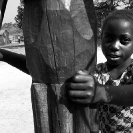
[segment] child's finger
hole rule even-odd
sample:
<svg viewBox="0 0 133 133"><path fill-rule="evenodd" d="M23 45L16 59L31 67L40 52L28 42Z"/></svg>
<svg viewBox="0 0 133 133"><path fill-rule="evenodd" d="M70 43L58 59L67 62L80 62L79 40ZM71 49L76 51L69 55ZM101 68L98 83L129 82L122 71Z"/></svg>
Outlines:
<svg viewBox="0 0 133 133"><path fill-rule="evenodd" d="M79 83L92 82L94 80L92 76L90 75L76 75L73 77L73 81L77 83L79 82Z"/></svg>
<svg viewBox="0 0 133 133"><path fill-rule="evenodd" d="M90 73L88 71L84 70L81 70L77 71L77 74L84 75L88 75Z"/></svg>
<svg viewBox="0 0 133 133"><path fill-rule="evenodd" d="M93 84L89 84L89 86L87 82L86 84L84 83L70 83L72 84L68 84L67 86L69 89L70 90L92 90L93 86Z"/></svg>
<svg viewBox="0 0 133 133"><path fill-rule="evenodd" d="M79 91L81 90L77 91L71 90L71 92L70 90L68 94L71 98L72 99L79 99L77 98L81 99L84 99L93 97L94 94L93 91Z"/></svg>
<svg viewBox="0 0 133 133"><path fill-rule="evenodd" d="M90 103L91 102L94 95L92 91L86 91L88 92L84 91L70 91L68 94L68 95L71 100L71 101L79 103L85 103L83 104Z"/></svg>

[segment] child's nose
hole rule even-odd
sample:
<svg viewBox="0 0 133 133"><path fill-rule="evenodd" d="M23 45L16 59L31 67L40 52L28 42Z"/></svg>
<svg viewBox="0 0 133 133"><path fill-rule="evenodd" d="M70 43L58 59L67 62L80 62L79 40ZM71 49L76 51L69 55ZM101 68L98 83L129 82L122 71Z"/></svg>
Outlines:
<svg viewBox="0 0 133 133"><path fill-rule="evenodd" d="M118 49L119 51L120 43L119 41L116 41L112 43L111 46L111 50L117 51Z"/></svg>

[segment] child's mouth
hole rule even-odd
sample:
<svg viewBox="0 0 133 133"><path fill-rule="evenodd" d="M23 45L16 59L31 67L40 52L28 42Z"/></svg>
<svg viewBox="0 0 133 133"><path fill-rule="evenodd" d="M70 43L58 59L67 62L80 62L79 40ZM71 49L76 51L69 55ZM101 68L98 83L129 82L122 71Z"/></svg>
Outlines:
<svg viewBox="0 0 133 133"><path fill-rule="evenodd" d="M120 56L111 54L107 56L112 60L116 60L120 59Z"/></svg>

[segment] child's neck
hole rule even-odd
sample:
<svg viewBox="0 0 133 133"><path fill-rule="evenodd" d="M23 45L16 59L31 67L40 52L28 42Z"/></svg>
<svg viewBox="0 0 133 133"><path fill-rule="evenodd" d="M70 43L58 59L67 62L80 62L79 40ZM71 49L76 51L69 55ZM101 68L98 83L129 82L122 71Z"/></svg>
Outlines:
<svg viewBox="0 0 133 133"><path fill-rule="evenodd" d="M112 66L108 64L107 65L108 69L110 73L111 78L114 80L118 79L128 66L131 64L132 60L131 58L128 58L126 61L121 64L117 66Z"/></svg>

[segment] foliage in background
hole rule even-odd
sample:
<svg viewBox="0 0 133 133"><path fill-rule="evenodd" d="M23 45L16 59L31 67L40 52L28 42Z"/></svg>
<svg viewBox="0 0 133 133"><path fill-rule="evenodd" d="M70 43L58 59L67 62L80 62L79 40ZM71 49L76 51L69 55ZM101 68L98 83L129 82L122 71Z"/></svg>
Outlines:
<svg viewBox="0 0 133 133"><path fill-rule="evenodd" d="M16 34L22 35L23 33L22 34L22 29L18 28L18 26L17 25L10 22L11 23L5 23L2 25L2 29L4 29L8 31L10 35L18 35Z"/></svg>
<svg viewBox="0 0 133 133"><path fill-rule="evenodd" d="M22 26L22 22L24 11L24 7L23 0L19 0L21 1L20 6L18 6L18 10L17 11L18 13L14 19L15 19L16 23L13 24L12 22L8 23L4 23L2 26L2 29L4 29L8 31L10 35L22 35L23 37Z"/></svg>
<svg viewBox="0 0 133 133"><path fill-rule="evenodd" d="M22 23L24 11L24 5L22 1L21 2L19 7L18 5L18 10L17 11L18 13L15 18L16 24L18 28L22 29Z"/></svg>
<svg viewBox="0 0 133 133"><path fill-rule="evenodd" d="M98 36L100 36L101 32L101 28L103 21L107 16L108 14L115 10L117 10L123 8L132 9L133 7L133 0L95 0L94 5L95 3L95 8L97 16L98 24Z"/></svg>

